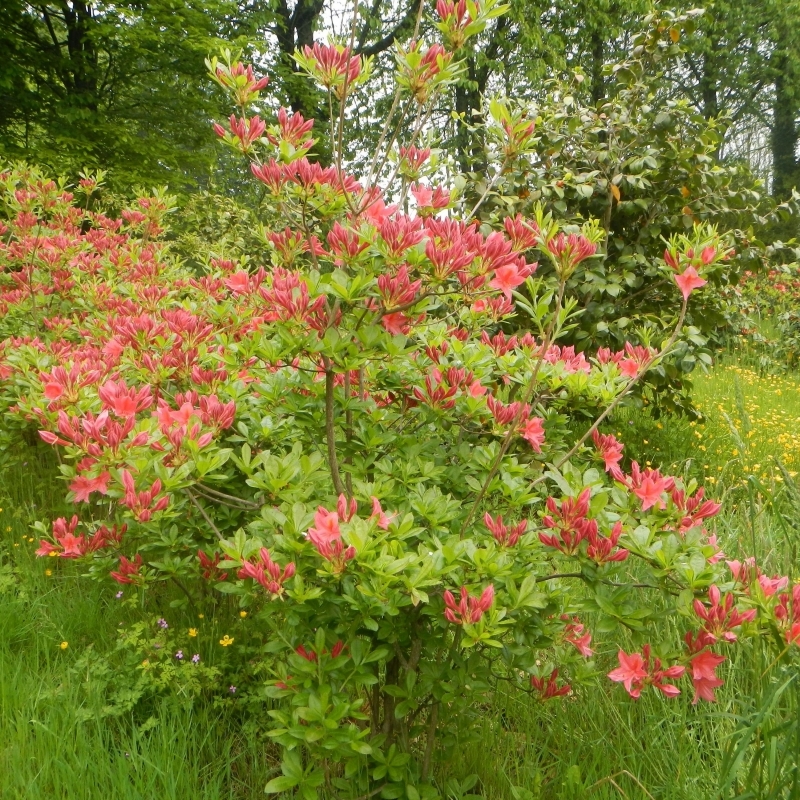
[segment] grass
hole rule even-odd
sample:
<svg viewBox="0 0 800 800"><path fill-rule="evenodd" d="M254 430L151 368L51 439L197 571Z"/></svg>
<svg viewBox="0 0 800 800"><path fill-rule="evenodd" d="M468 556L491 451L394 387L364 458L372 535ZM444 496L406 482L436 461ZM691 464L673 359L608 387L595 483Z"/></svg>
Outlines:
<svg viewBox="0 0 800 800"><path fill-rule="evenodd" d="M100 719L93 717L92 677L74 669L89 646L101 653L113 648L122 609L110 604L107 591L53 569L34 558L30 521L63 513L61 484L44 448L34 448L0 477L0 757L0 796L5 800L135 800L242 800L264 796L262 788L275 771L274 754L257 728L247 724L233 705L207 701L183 702L169 696L143 701L128 713ZM576 800L580 798L654 798L672 800L725 797L790 798L798 795L781 782L794 773L780 758L797 730L794 693L789 689L774 701L771 714L759 716L786 677L754 643L734 649L720 672L726 681L717 704L692 706L688 696L670 702L651 691L634 704L620 688L603 679L562 702L542 704L515 693L499 693L482 713L476 737L457 743L452 756L437 767L447 797L528 800ZM648 411L622 411L614 421L631 454L643 461L698 476L726 505L717 527L722 546L732 558L755 550L765 571L792 571L800 511L775 459L786 465L788 475L800 468L800 394L796 377L767 377L734 362L697 381L697 401L705 422L660 420ZM738 743L744 757L736 761Z"/></svg>

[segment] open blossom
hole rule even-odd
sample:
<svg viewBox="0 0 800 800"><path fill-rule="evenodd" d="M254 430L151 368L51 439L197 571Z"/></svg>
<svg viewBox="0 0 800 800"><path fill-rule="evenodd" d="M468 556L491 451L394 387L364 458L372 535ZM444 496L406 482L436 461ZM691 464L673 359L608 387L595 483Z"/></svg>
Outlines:
<svg viewBox="0 0 800 800"><path fill-rule="evenodd" d="M762 574L758 578L758 582L762 592L765 597L771 597L781 590L785 589L788 584L789 578L786 576L776 576L771 578Z"/></svg>
<svg viewBox="0 0 800 800"><path fill-rule="evenodd" d="M491 583L478 597L469 596L466 586L461 586L459 603L457 603L451 591L447 590L443 594L445 605L445 618L453 624L462 625L466 623L473 624L477 623L490 608L494 598L494 587Z"/></svg>
<svg viewBox="0 0 800 800"><path fill-rule="evenodd" d="M674 488L675 484L674 478L662 476L659 470L648 469L641 471L637 462L633 461L631 468L631 474L628 484L634 494L640 499L643 512L655 506L660 509L665 508L666 502L663 496Z"/></svg>
<svg viewBox="0 0 800 800"><path fill-rule="evenodd" d="M445 190L440 187L433 189L420 184L416 184L411 187L411 193L415 198L417 205L417 213L423 217L427 216L449 207L451 200L449 191Z"/></svg>
<svg viewBox="0 0 800 800"><path fill-rule="evenodd" d="M521 430L521 437L527 441L536 453L541 453L541 447L545 440L545 434L543 426L543 420L537 417L533 417L525 421Z"/></svg>
<svg viewBox="0 0 800 800"><path fill-rule="evenodd" d="M685 301L688 301L689 296L694 289L699 288L706 285L707 281L701 278L694 267L690 266L681 274L677 274L673 275L675 281L680 289Z"/></svg>
<svg viewBox="0 0 800 800"><path fill-rule="evenodd" d="M74 502L88 502L92 493L97 492L103 495L108 495L108 486L111 476L109 472L105 471L98 476L91 478L81 475L76 476L70 484L69 488L75 495Z"/></svg>
<svg viewBox="0 0 800 800"><path fill-rule="evenodd" d="M619 465L622 459L624 446L613 435L609 434L603 435L594 429L592 436L595 446L604 461L605 469L615 480L620 481L624 479L622 471Z"/></svg>
<svg viewBox="0 0 800 800"><path fill-rule="evenodd" d="M638 653L627 654L623 650L619 650L618 655L619 667L607 675L613 681L623 683L626 690L632 697L636 698L640 696L644 680L648 675L643 656Z"/></svg>
<svg viewBox="0 0 800 800"><path fill-rule="evenodd" d="M695 638L690 630L684 638L690 654L689 672L695 691L693 705L701 699L712 703L716 700L714 689L724 684L716 675L715 669L726 660L724 656L717 655L707 648L714 640L704 631L698 632Z"/></svg>
<svg viewBox="0 0 800 800"><path fill-rule="evenodd" d="M574 646L583 657L590 658L594 652L591 648L592 633L586 629L585 625L576 617L571 618L567 615L562 615L561 619L567 623L564 630L564 640Z"/></svg>
<svg viewBox="0 0 800 800"><path fill-rule="evenodd" d="M79 524L78 516L74 514L69 522L64 518L59 518L54 521L52 526L54 543L46 540L40 540L40 546L36 551L36 556L56 556L69 559L81 557L109 546L119 544L128 527L124 525L119 528L115 525L110 529L102 524L91 537L87 535L76 535L76 530Z"/></svg>
<svg viewBox="0 0 800 800"><path fill-rule="evenodd" d="M621 649L618 654L619 667L607 675L613 681L622 683L629 695L635 699L639 699L642 689L647 685L651 685L668 697L674 697L680 694L680 690L673 684L667 683L666 679L680 678L687 669L681 665L675 665L662 670L660 659L656 658L651 660L651 646L647 644L642 647L642 653L627 654Z"/></svg>
<svg viewBox="0 0 800 800"><path fill-rule="evenodd" d="M151 406L153 402L151 387L146 385L137 390L135 387L129 387L121 380L117 382L110 380L100 386L97 391L104 408L112 411L119 417L127 418Z"/></svg>
<svg viewBox="0 0 800 800"><path fill-rule="evenodd" d="M511 263L500 266L496 269L492 278L489 282L489 286L503 292L506 298L510 298L513 291L523 283L536 269L537 264L527 264L524 258L520 258Z"/></svg>

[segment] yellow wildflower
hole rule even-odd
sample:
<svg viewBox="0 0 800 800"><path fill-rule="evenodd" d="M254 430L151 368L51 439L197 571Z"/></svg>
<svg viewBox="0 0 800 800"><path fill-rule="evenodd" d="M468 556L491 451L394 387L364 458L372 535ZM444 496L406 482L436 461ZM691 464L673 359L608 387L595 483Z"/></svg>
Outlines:
<svg viewBox="0 0 800 800"><path fill-rule="evenodd" d="M227 647L233 643L235 639L226 634L219 642L223 647Z"/></svg>
<svg viewBox="0 0 800 800"><path fill-rule="evenodd" d="M62 641L59 646L60 646L60 649L65 650L69 646L67 641Z"/></svg>
<svg viewBox="0 0 800 800"><path fill-rule="evenodd" d="M196 628L189 628L188 635L191 637L196 637L198 632Z"/></svg>

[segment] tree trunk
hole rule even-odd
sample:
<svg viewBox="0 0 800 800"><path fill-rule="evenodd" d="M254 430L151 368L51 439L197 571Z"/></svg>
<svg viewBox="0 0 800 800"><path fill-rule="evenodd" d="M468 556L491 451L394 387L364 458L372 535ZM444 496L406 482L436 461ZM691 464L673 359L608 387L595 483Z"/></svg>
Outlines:
<svg viewBox="0 0 800 800"><path fill-rule="evenodd" d="M87 109L93 113L97 112L99 105L97 71L97 54L90 30L93 20L90 4L74 1L70 6L64 2L62 8L67 29L67 49L69 61L69 84L65 87L78 106Z"/></svg>
<svg viewBox="0 0 800 800"><path fill-rule="evenodd" d="M797 181L798 165L797 161L798 129L796 122L796 104L791 87L791 76L787 74L787 60L784 55L779 62L776 75L771 142L773 175L772 192L776 198L786 198Z"/></svg>
<svg viewBox="0 0 800 800"><path fill-rule="evenodd" d="M604 55L604 42L603 35L599 28L595 28L592 32L591 37L591 63L590 90L592 102L596 105L602 101L605 97L605 84L603 75Z"/></svg>

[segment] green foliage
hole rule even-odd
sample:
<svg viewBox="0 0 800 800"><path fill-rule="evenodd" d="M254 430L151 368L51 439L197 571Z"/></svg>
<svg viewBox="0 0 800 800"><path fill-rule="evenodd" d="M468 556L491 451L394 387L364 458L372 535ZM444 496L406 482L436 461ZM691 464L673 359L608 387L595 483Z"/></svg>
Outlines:
<svg viewBox="0 0 800 800"><path fill-rule="evenodd" d="M74 179L82 169L105 168L112 186L128 190L133 186L171 183L174 189L185 191L206 180L217 164L217 155L208 136L208 120L219 112L219 97L202 84L205 56L224 37L237 36L237 4L226 0L177 4L160 0L97 6L89 3L46 3L34 6L13 0L0 8L0 47L5 55L0 68L0 155L6 159L28 159Z"/></svg>
<svg viewBox="0 0 800 800"><path fill-rule="evenodd" d="M583 74L578 73L569 81L552 83L529 117L537 122L528 153L507 162L504 170L484 179L490 198L481 215L491 221L541 202L565 223L576 225L591 217L600 220L604 234L603 257L586 263L573 279L583 312L570 340L579 349L601 345L616 347L624 340L645 341L674 304L674 295L658 269L666 240L702 221L721 225L732 232L733 258L708 278L719 287L735 283L744 269L759 269L771 251L759 238L765 227L797 211L793 205L777 206L765 196L763 187L741 164L719 162L717 157L724 130L722 123L707 119L684 100L669 100L661 90L663 64L678 55L681 32L694 24L693 16L652 15L644 20L645 31L632 41L632 55L627 61L605 68L613 84L607 97L597 103L585 94ZM726 323L727 306L721 295L709 293L689 312L687 333L669 361L650 374L642 390L664 410L691 410L689 374L699 365L710 364L709 348L720 342L719 333Z"/></svg>

